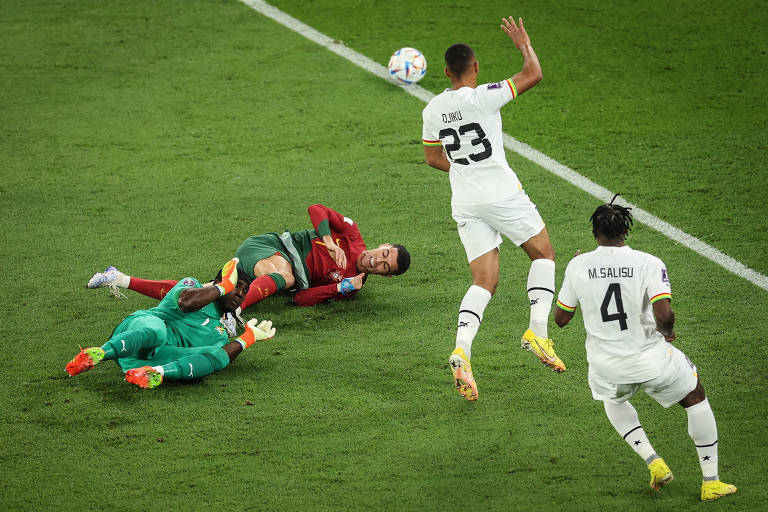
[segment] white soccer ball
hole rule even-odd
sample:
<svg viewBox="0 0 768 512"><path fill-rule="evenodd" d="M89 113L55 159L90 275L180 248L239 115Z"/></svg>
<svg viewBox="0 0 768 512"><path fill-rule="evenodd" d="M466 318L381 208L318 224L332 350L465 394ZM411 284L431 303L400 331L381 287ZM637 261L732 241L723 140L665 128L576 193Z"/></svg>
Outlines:
<svg viewBox="0 0 768 512"><path fill-rule="evenodd" d="M426 73L427 69L427 63L425 58L419 50L409 47L405 47L394 52L389 61L388 68L390 75L396 82L406 85L414 84L422 79Z"/></svg>

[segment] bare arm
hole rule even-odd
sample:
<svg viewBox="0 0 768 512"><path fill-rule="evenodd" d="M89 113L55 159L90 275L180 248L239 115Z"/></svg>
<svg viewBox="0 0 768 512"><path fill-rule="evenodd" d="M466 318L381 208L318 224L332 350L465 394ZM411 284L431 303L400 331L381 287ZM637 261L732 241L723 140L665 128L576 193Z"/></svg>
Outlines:
<svg viewBox="0 0 768 512"><path fill-rule="evenodd" d="M657 330L665 337L666 341L672 343L675 339L674 325L675 317L674 313L671 307L671 301L668 299L662 299L653 303L652 305L656 322Z"/></svg>
<svg viewBox="0 0 768 512"><path fill-rule="evenodd" d="M205 286L201 288L187 288L181 291L179 295L178 302L179 309L183 312L192 312L201 309L221 296L219 289L214 286Z"/></svg>
<svg viewBox="0 0 768 512"><path fill-rule="evenodd" d="M537 56L531 45L530 39L524 27L522 18L518 19L519 26L515 23L514 18L503 19L501 27L504 31L512 40L523 56L523 63L522 70L512 77L517 93L521 94L536 85L543 78L541 66Z"/></svg>
<svg viewBox="0 0 768 512"><path fill-rule="evenodd" d="M443 171L448 172L450 168L450 163L443 151L442 146L424 146L425 159L427 164L432 167Z"/></svg>
<svg viewBox="0 0 768 512"><path fill-rule="evenodd" d="M554 316L555 322L559 327L563 327L569 323L576 312L563 310L562 308L556 307Z"/></svg>

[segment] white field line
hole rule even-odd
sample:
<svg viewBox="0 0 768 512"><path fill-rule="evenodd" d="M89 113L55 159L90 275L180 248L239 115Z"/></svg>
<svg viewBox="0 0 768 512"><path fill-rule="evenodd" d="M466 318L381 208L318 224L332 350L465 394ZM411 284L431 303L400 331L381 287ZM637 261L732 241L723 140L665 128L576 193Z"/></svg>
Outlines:
<svg viewBox="0 0 768 512"><path fill-rule="evenodd" d="M417 85L404 86L394 83L385 67L368 58L261 0L239 0L258 12L346 59L367 71L400 87L406 92L420 99L426 103L433 98L434 94ZM687 247L695 252L768 292L768 277L746 266L740 262L666 222L652 214L634 205L627 203L632 208L633 216L636 220L660 232L674 241ZM608 190L528 145L504 133L504 142L506 147L600 200L606 202L610 201L614 194Z"/></svg>

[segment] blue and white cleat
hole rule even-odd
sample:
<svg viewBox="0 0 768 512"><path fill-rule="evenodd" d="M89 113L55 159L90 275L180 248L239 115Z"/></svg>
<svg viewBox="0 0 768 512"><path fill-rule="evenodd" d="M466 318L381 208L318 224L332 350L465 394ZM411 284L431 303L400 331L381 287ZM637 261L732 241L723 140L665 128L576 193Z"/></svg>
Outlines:
<svg viewBox="0 0 768 512"><path fill-rule="evenodd" d="M93 289L104 286L108 287L111 295L119 299L126 299L126 297L120 290L120 288L117 284L118 279L125 275L113 266L109 266L102 272L93 274L86 286L89 289Z"/></svg>
<svg viewBox="0 0 768 512"><path fill-rule="evenodd" d="M235 316L232 312L228 312L221 316L220 323L226 328L229 338L237 338L237 321Z"/></svg>

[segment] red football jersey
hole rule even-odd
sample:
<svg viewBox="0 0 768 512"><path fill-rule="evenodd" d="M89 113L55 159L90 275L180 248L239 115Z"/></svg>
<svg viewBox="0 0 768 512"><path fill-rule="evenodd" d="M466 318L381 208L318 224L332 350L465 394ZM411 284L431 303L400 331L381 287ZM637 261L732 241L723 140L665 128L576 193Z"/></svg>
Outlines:
<svg viewBox="0 0 768 512"><path fill-rule="evenodd" d="M330 208L319 204L308 207L308 212L312 223L318 236L312 239L312 247L305 261L309 272L310 288L298 291L294 296L294 302L301 306L309 306L332 299L340 300L353 297L358 291L349 292L346 296L337 292L337 285L342 279L359 275L356 264L358 257L366 248L364 241L355 222ZM338 246L344 250L347 258L347 269L340 269L330 255L322 239L324 235L330 235Z"/></svg>

